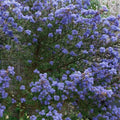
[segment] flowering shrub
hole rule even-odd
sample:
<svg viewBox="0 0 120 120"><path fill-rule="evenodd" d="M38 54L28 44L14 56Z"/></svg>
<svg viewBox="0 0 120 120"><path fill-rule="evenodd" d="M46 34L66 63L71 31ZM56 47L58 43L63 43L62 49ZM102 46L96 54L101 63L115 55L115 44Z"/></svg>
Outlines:
<svg viewBox="0 0 120 120"><path fill-rule="evenodd" d="M107 8L104 8L98 11L98 10L89 9L90 0L40 0L28 0L24 1L14 0L0 0L0 29L2 38L5 42L1 46L1 48L9 53L14 49L10 44L6 44L9 39L15 42L15 44L21 46L22 50L18 50L22 58L21 60L25 66L23 71L25 76L22 76L17 74L12 66L8 66L7 70L3 69L0 70L0 117L4 117L4 111L15 111L17 119L44 120L73 120L86 119L86 118L95 120L97 119L104 120L118 120L120 117L120 110L119 106L113 105L113 102L119 101L120 95L120 60L119 53L116 46L120 41L119 14L117 17L111 16L104 18L101 17L104 12L107 12Z"/></svg>

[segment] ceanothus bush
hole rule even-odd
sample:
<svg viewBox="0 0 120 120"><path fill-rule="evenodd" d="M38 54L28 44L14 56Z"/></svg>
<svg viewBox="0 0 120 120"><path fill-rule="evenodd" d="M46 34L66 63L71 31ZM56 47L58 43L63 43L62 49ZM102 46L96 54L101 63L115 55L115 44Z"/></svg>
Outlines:
<svg viewBox="0 0 120 120"><path fill-rule="evenodd" d="M44 120L77 120L81 119L100 120L116 120L120 119L120 106L113 104L115 102L120 103L120 58L117 46L120 42L119 25L120 16L115 17L115 16L102 17L104 13L109 11L104 7L99 10L90 9L90 0L19 0L0 0L0 37L1 43L0 48L8 53L14 53L15 49L19 52L20 56L19 58L24 66L23 69L24 76L22 76L14 70L14 64L8 66L8 68L0 70L0 117L4 119L4 113L9 112L12 117L14 111L17 119ZM15 45L20 47L20 49L16 49L8 43L9 40L13 41Z"/></svg>

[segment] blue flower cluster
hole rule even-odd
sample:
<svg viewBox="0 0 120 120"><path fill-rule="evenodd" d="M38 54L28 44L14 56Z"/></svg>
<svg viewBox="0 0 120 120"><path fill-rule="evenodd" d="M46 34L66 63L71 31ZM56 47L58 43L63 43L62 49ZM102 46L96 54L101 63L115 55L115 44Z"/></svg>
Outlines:
<svg viewBox="0 0 120 120"><path fill-rule="evenodd" d="M0 117L3 117L3 113L6 108L4 105L3 107L0 103Z"/></svg>
<svg viewBox="0 0 120 120"><path fill-rule="evenodd" d="M48 78L48 80L47 80L47 74L45 73L43 74L40 73L40 72L37 72L37 74L39 74L40 77L39 81L34 83L33 82L30 84L30 87L33 87L31 88L31 91L33 93L39 93L35 95L39 95L33 98L33 100L37 100L38 99L41 102L41 104L45 104L45 105L48 105L48 107L49 109L52 109L49 111L50 116L54 116L52 115L51 110L54 110L54 108L52 106L54 106L55 105L55 103L53 103L53 99L54 99L54 101L59 101L56 103L56 109L60 110L63 109L63 107L66 101L71 101L73 103L73 106L76 106L76 107L79 106L80 103L79 102L81 102L81 99L83 101L89 100L90 101L94 99L93 103L90 103L96 105L97 107L100 108L101 110L106 111L106 114L108 114L107 109L108 109L108 111L111 110L111 106L110 103L111 103L111 100L114 95L114 93L112 89L108 89L106 87L102 86L99 85L99 86L96 86L94 81L95 79L93 77L94 76L92 72L92 69L91 68L86 69L82 74L80 71L75 71L74 73L69 75L69 77L65 74L62 76L62 82L57 82L50 78ZM99 114L96 117L93 117L94 120L95 118L98 119L98 117L101 117L104 118L105 116L107 116L108 118L110 118L110 115L114 115L114 116L117 119L119 118L119 113L113 114L113 112L112 113L109 113L110 114L109 117L107 115L103 115L101 114L101 116L99 116ZM48 117L48 113L45 113L45 110L43 110L41 112L39 112L39 115L45 115ZM60 93L61 92L63 94L55 95L56 93ZM106 101L106 103L105 104L102 103L103 101ZM116 107L116 110L119 110L120 109L115 106ZM72 101L73 98L75 101ZM78 103L76 101L78 99ZM61 119L57 119L57 120L61 120ZM44 89L41 88L44 87ZM45 101L44 101L44 98L45 98ZM49 106L49 105L52 105L52 106ZM107 106L107 107L104 107L104 106ZM92 109L92 111L94 110ZM68 119L68 118L65 118ZM71 100L70 99L71 98Z"/></svg>
<svg viewBox="0 0 120 120"><path fill-rule="evenodd" d="M10 79L9 74L14 75L15 71L14 73L14 67L8 66L8 69L7 70L1 69L0 72L0 98L4 99L8 97L8 93L6 92L6 88L9 88L10 84L11 77ZM1 105L1 102L0 104L0 117L3 117L3 113L6 108L6 107Z"/></svg>
<svg viewBox="0 0 120 120"><path fill-rule="evenodd" d="M90 4L90 0L23 0L0 0L0 30L5 42L2 46L1 49L7 52L12 52L13 47L5 43L10 39L17 45L21 46L20 54L23 55L23 61L27 61L25 67L24 73L23 77L17 74L12 66L8 66L7 70L1 69L0 72L0 100L4 101L3 103L0 101L0 117L4 117L3 112L8 106L5 100L11 100L12 105L10 106L17 108L22 119L24 112L28 111L28 115L31 120L69 120L86 119L86 118L94 120L120 120L120 109L119 105L112 104L116 102L120 104L120 56L116 45L120 43L119 24L120 16L111 16L104 18L102 17L102 13L108 11L105 7L101 10L87 9ZM25 54L28 58L26 60Z"/></svg>

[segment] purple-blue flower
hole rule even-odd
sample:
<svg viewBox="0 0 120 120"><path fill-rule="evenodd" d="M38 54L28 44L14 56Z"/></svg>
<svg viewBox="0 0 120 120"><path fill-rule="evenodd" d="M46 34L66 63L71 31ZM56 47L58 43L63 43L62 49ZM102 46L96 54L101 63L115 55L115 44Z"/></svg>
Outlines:
<svg viewBox="0 0 120 120"><path fill-rule="evenodd" d="M5 48L8 50L10 50L11 46L9 45L5 45Z"/></svg>
<svg viewBox="0 0 120 120"><path fill-rule="evenodd" d="M40 27L38 27L37 30L38 31L42 32L44 30Z"/></svg>
<svg viewBox="0 0 120 120"><path fill-rule="evenodd" d="M117 37L112 36L111 38L112 42L117 42Z"/></svg>
<svg viewBox="0 0 120 120"><path fill-rule="evenodd" d="M61 47L59 46L61 45L57 44L56 43L55 48L59 49Z"/></svg>
<svg viewBox="0 0 120 120"><path fill-rule="evenodd" d="M37 17L41 16L41 12L40 11L36 11L38 12L35 12L36 17Z"/></svg>
<svg viewBox="0 0 120 120"><path fill-rule="evenodd" d="M21 100L21 104L22 103L26 102L26 99L24 98L19 99Z"/></svg>
<svg viewBox="0 0 120 120"><path fill-rule="evenodd" d="M68 117L66 118L64 119L66 120L72 120Z"/></svg>
<svg viewBox="0 0 120 120"><path fill-rule="evenodd" d="M56 29L56 33L59 34L63 33L62 32L62 29Z"/></svg>
<svg viewBox="0 0 120 120"><path fill-rule="evenodd" d="M58 102L60 103L57 103L56 107L57 107L60 111L62 107L62 103Z"/></svg>
<svg viewBox="0 0 120 120"><path fill-rule="evenodd" d="M53 38L51 37L53 37L53 33L49 33L48 36L49 37Z"/></svg>
<svg viewBox="0 0 120 120"><path fill-rule="evenodd" d="M73 51L72 52L71 50L70 55L74 56L78 55Z"/></svg>
<svg viewBox="0 0 120 120"><path fill-rule="evenodd" d="M24 9L24 11L29 11L29 6L25 6Z"/></svg>
<svg viewBox="0 0 120 120"><path fill-rule="evenodd" d="M68 54L68 50L67 49L63 49L62 51L64 54Z"/></svg>
<svg viewBox="0 0 120 120"><path fill-rule="evenodd" d="M16 101L13 97L12 99L12 103L16 103Z"/></svg>
<svg viewBox="0 0 120 120"><path fill-rule="evenodd" d="M68 39L71 40L73 40L73 36L72 35L68 35Z"/></svg>
<svg viewBox="0 0 120 120"><path fill-rule="evenodd" d="M39 115L45 115L45 110L43 110L39 112Z"/></svg>
<svg viewBox="0 0 120 120"><path fill-rule="evenodd" d="M52 61L48 62L52 65L54 64L54 61Z"/></svg>
<svg viewBox="0 0 120 120"><path fill-rule="evenodd" d="M20 26L17 28L18 32L22 32L23 31L23 27L21 26Z"/></svg>
<svg viewBox="0 0 120 120"><path fill-rule="evenodd" d="M30 46L33 44L29 43L26 45Z"/></svg>
<svg viewBox="0 0 120 120"><path fill-rule="evenodd" d="M8 66L8 70L10 74L14 75L15 74L14 69L14 67L10 66Z"/></svg>
<svg viewBox="0 0 120 120"><path fill-rule="evenodd" d="M38 118L34 115L32 115L31 117L30 115L30 120L36 120Z"/></svg>
<svg viewBox="0 0 120 120"><path fill-rule="evenodd" d="M23 85L21 85L20 88L20 90L25 90L25 86Z"/></svg>
<svg viewBox="0 0 120 120"><path fill-rule="evenodd" d="M32 60L28 60L28 63L32 63Z"/></svg>
<svg viewBox="0 0 120 120"><path fill-rule="evenodd" d="M83 44L83 42L81 41L75 45L75 47L80 48L81 48L81 47Z"/></svg>
<svg viewBox="0 0 120 120"><path fill-rule="evenodd" d="M49 28L52 28L53 25L50 23L46 26Z"/></svg>
<svg viewBox="0 0 120 120"><path fill-rule="evenodd" d="M39 74L41 72L37 69L36 69L32 72Z"/></svg>
<svg viewBox="0 0 120 120"><path fill-rule="evenodd" d="M6 108L4 105L3 107L0 103L0 117L3 117L3 113Z"/></svg>
<svg viewBox="0 0 120 120"><path fill-rule="evenodd" d="M58 95L54 95L54 99L55 101L59 101L60 97Z"/></svg>
<svg viewBox="0 0 120 120"><path fill-rule="evenodd" d="M31 35L31 30L25 30L25 33L29 35Z"/></svg>
<svg viewBox="0 0 120 120"><path fill-rule="evenodd" d="M35 38L33 38L33 42L37 42L38 40Z"/></svg>
<svg viewBox="0 0 120 120"><path fill-rule="evenodd" d="M22 77L20 76L16 76L16 80L19 81L23 80L22 79Z"/></svg>
<svg viewBox="0 0 120 120"><path fill-rule="evenodd" d="M78 118L82 119L82 114L80 112L78 115Z"/></svg>
<svg viewBox="0 0 120 120"><path fill-rule="evenodd" d="M100 47L100 52L103 53L105 52L105 48L104 47Z"/></svg>
<svg viewBox="0 0 120 120"><path fill-rule="evenodd" d="M77 35L78 33L78 31L76 30L72 30L72 35Z"/></svg>

